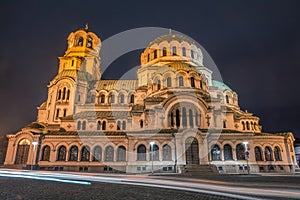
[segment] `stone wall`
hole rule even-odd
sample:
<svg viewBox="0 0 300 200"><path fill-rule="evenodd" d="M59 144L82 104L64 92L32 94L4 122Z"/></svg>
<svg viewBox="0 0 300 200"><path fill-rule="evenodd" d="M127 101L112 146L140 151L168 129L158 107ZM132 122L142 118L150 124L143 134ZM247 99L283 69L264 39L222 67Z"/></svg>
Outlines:
<svg viewBox="0 0 300 200"><path fill-rule="evenodd" d="M0 166L4 164L6 152L8 141L8 140L5 135L0 135Z"/></svg>

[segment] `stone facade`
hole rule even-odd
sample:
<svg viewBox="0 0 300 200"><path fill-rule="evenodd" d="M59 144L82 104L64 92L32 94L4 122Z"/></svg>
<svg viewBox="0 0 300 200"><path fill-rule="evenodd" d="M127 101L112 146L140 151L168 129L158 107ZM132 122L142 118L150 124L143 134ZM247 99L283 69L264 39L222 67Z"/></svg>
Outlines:
<svg viewBox="0 0 300 200"><path fill-rule="evenodd" d="M141 55L141 65L137 72L137 80L101 80L101 59L99 55L101 47L101 40L92 32L87 29L80 29L70 34L68 38L68 47L64 55L60 59L58 73L48 85L48 99L39 106L37 121L30 124L17 133L7 135L9 142L5 165L17 167L36 166L50 170L65 170L99 172L121 172L138 173L154 171L167 172L180 172L185 167L191 165L195 166L208 165L215 166L219 173L246 173L248 169L252 172L292 172L296 166L295 155L293 148L294 137L292 133L271 134L262 132L262 127L259 123L259 118L251 113L241 110L239 106L237 93L223 83L212 79L212 71L204 66L202 49L192 40L181 35L170 34L159 37L151 42Z"/></svg>

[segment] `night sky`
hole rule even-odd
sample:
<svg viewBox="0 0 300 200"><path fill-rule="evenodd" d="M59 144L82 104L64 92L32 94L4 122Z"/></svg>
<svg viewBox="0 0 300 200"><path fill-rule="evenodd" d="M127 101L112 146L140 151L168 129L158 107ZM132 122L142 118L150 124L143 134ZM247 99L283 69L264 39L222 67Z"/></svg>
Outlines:
<svg viewBox="0 0 300 200"><path fill-rule="evenodd" d="M187 35L199 42L209 53L218 67L225 83L238 93L240 107L259 116L265 132L282 132L291 131L300 138L300 90L298 81L300 73L300 1L283 0L221 1L156 1L139 1L135 2L123 1L109 1L105 3L99 0L94 2L73 0L68 2L60 1L17 1L3 0L0 4L0 22L1 26L0 37L0 93L1 97L0 134L13 133L32 121L36 120L37 113L36 109L47 97L47 84L56 75L58 67L58 57L63 55L67 46L67 38L69 33L83 27L88 23L90 29L98 35L102 41L117 33L139 27L156 27L171 28ZM134 51L123 56L113 63L104 75L104 79L118 79L121 73L139 64L139 56L142 51Z"/></svg>

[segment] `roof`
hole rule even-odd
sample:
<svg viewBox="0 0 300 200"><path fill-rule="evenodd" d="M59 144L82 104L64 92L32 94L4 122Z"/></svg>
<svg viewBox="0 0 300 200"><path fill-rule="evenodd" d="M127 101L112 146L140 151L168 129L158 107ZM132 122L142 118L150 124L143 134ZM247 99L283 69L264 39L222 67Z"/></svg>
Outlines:
<svg viewBox="0 0 300 200"><path fill-rule="evenodd" d="M126 91L132 90L136 90L137 88L137 80L98 80L96 84L96 90L108 90L106 91L115 90L128 90Z"/></svg>
<svg viewBox="0 0 300 200"><path fill-rule="evenodd" d="M93 119L98 118L115 118L126 117L130 117L130 112L128 111L83 111L85 112L76 113L78 114L74 115L74 119L83 118Z"/></svg>
<svg viewBox="0 0 300 200"><path fill-rule="evenodd" d="M59 135L72 136L76 136L80 135L85 136L83 135L94 136L110 136L108 135L115 136L119 136L126 135L126 133L121 131L117 132L103 132L87 131L49 131L46 135Z"/></svg>
<svg viewBox="0 0 300 200"><path fill-rule="evenodd" d="M75 80L87 81L87 76L85 72L74 70L65 70L61 71L57 76L56 74L55 78L50 82L53 83L60 79L65 77L69 77Z"/></svg>
<svg viewBox="0 0 300 200"><path fill-rule="evenodd" d="M44 109L45 111L47 103L46 101L42 103L39 107L39 109Z"/></svg>
<svg viewBox="0 0 300 200"><path fill-rule="evenodd" d="M187 63L183 62L173 62L169 64L170 67L176 71L182 70L186 71L190 71L192 70L197 72L198 73L193 67L192 69L192 66Z"/></svg>
<svg viewBox="0 0 300 200"><path fill-rule="evenodd" d="M166 34L168 35L163 35L158 37L151 42L150 41L149 46L153 45L154 44L158 44L164 41L168 41L168 42L176 40L175 41L181 42L184 41L190 43L190 44L194 44L198 47L197 42L190 38L179 34Z"/></svg>
<svg viewBox="0 0 300 200"><path fill-rule="evenodd" d="M234 91L228 86L222 82L216 80L212 80L212 85L216 87L222 91L224 91L228 90L232 92Z"/></svg>

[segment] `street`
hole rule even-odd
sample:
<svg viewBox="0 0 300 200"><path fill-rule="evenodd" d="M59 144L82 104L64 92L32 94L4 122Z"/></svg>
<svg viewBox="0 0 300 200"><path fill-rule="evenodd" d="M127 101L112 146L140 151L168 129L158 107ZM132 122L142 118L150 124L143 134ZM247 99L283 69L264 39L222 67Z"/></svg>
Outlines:
<svg viewBox="0 0 300 200"><path fill-rule="evenodd" d="M66 199L72 198L73 199L205 199L258 199L299 199L300 195L300 176L280 175L241 175L202 177L187 177L171 175L167 176L153 175L155 176L145 175L107 174L68 172L36 171L8 169L0 169L0 198L3 199Z"/></svg>

